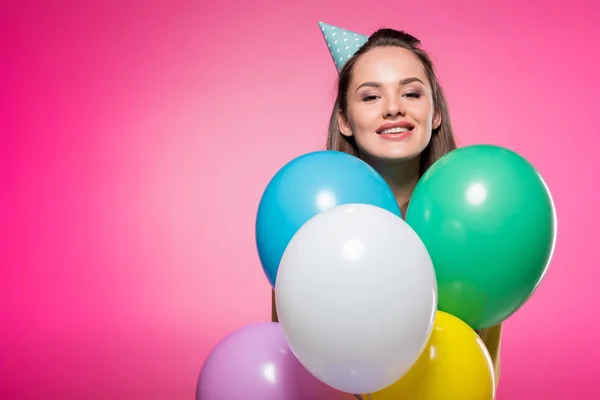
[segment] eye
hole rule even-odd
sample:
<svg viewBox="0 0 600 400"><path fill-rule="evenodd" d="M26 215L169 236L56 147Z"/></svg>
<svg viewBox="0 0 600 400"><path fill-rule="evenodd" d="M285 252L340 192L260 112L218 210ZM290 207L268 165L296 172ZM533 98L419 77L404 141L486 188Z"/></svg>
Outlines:
<svg viewBox="0 0 600 400"><path fill-rule="evenodd" d="M421 93L419 92L410 92L405 94L406 97L413 98L417 99L421 97Z"/></svg>
<svg viewBox="0 0 600 400"><path fill-rule="evenodd" d="M378 98L377 97L376 95L365 95L367 96L363 96L362 100L366 102L372 101Z"/></svg>

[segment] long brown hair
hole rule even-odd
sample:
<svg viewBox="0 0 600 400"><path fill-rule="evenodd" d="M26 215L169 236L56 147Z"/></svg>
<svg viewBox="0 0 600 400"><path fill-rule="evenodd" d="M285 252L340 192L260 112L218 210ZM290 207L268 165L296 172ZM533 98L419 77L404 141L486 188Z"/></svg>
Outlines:
<svg viewBox="0 0 600 400"><path fill-rule="evenodd" d="M341 134L338 123L338 114L341 113L343 117L347 119L347 94L355 64L363 54L377 47L392 46L400 47L408 50L415 54L422 64L432 89L434 109L435 113L441 115L441 124L438 128L433 130L430 142L420 156L420 176L443 155L457 148L453 132L449 110L444 93L436 75L433 64L429 56L420 46L420 40L405 32L387 28L379 30L372 34L364 45L345 63L339 74L337 85L337 97L331 114L328 132L327 149L345 152L359 157L359 153L353 136L349 137ZM400 206L405 213L407 205L405 204Z"/></svg>

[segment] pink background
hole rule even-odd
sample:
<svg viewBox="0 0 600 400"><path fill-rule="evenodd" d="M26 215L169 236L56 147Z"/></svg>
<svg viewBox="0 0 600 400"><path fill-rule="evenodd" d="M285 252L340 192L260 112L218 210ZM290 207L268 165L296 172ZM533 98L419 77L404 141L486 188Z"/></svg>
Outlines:
<svg viewBox="0 0 600 400"><path fill-rule="evenodd" d="M259 265L254 242L254 219L259 198L270 177L286 162L303 153L322 148L333 95L335 69L316 22L321 21L366 34L382 26L404 29L422 39L435 61L447 92L460 145L486 142L511 147L533 162L548 182L556 202L560 228L555 257L546 279L532 299L505 324L499 400L592 399L598 392L600 316L598 304L600 214L598 110L599 8L593 0L529 1L527 5L505 0L485 4L479 1L253 1L138 1L133 2L23 1L2 5L0 25L2 42L2 141L0 147L0 282L1 328L0 397L4 399L192 399L199 370L210 349L225 335L240 326L270 319L270 289Z"/></svg>

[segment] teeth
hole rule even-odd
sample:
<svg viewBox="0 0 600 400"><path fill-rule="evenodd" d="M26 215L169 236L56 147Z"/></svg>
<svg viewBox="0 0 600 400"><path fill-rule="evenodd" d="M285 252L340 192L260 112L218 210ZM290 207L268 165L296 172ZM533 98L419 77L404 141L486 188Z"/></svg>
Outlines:
<svg viewBox="0 0 600 400"><path fill-rule="evenodd" d="M380 134L387 134L400 133L405 132L410 130L409 128L403 127L395 127L397 128L392 128L381 131Z"/></svg>

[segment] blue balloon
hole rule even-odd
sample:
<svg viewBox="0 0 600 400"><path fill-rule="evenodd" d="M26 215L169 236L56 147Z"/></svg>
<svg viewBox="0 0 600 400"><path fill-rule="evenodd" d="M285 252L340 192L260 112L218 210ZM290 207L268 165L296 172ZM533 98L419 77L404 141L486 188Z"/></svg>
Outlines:
<svg viewBox="0 0 600 400"><path fill-rule="evenodd" d="M355 203L369 204L383 208L401 217L401 212L393 192L379 173L365 162L354 156L338 151L327 150L308 153L294 159L282 167L270 181L260 200L256 221L256 243L261 264L270 284L274 289L279 264L287 245L301 226L317 214L339 205Z"/></svg>

